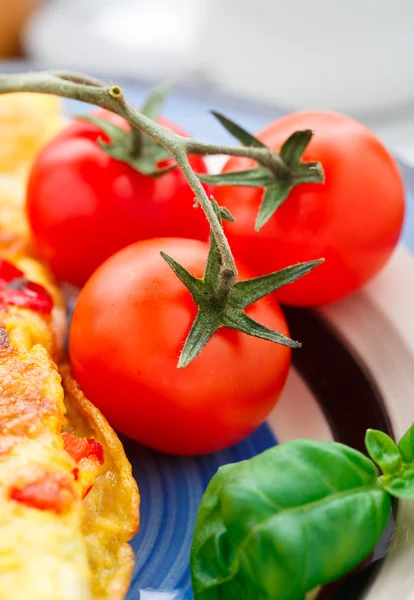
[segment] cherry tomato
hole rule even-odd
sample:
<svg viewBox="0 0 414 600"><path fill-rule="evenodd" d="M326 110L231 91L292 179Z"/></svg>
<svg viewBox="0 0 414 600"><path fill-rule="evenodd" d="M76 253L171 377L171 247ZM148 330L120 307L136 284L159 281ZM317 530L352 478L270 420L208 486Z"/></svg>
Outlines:
<svg viewBox="0 0 414 600"><path fill-rule="evenodd" d="M326 262L304 278L277 291L276 296L280 302L294 305L317 306L337 300L358 289L381 269L389 258L399 239L404 217L404 195L403 184L395 162L377 138L362 124L346 116L322 112L300 112L283 117L268 126L258 134L259 139L276 151L295 130L312 129L315 134L303 156L304 161L320 161L325 169L326 184L305 184L295 187L285 202L258 233L254 231L254 224L263 193L261 189L238 187L217 187L214 193L218 203L228 207L235 218L235 223L225 223L225 228L233 253L259 274L266 274L295 263L324 257ZM225 166L224 171L251 169L252 161L232 157Z"/></svg>
<svg viewBox="0 0 414 600"><path fill-rule="evenodd" d="M77 119L42 150L34 164L29 179L27 197L27 211L34 237L41 255L47 261L57 277L77 285L82 285L99 264L118 250L137 240L160 236L178 236L205 240L208 236L208 225L202 210L193 208L193 193L178 168L156 178L141 174L126 163L112 158L99 147L98 140L108 141L108 137L95 125ZM96 116L106 119L124 129L128 129L126 122L118 116L106 111L99 111ZM190 156L190 162L194 170L201 173L207 172L204 160L201 156ZM173 132L185 135L178 127L164 120L159 121ZM159 163L159 167L169 166L171 159Z"/></svg>
<svg viewBox="0 0 414 600"><path fill-rule="evenodd" d="M160 255L161 248L197 277L203 276L208 250L208 245L200 241L168 238L143 241L134 244L112 256L92 276L82 290L74 310L69 342L70 356L75 376L86 395L101 410L116 429L141 443L167 453L191 455L216 451L237 442L249 434L264 421L277 401L286 380L291 354L288 348L226 328L219 329L195 360L182 370L177 368L178 358L197 311L191 294ZM272 298L264 298L247 308L246 313L264 325L288 335L288 329L281 310ZM240 279L250 277L249 270L238 264Z"/></svg>

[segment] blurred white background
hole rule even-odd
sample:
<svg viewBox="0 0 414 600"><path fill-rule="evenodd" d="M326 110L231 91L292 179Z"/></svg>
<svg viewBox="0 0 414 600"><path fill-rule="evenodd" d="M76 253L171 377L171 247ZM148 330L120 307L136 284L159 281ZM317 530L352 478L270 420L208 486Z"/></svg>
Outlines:
<svg viewBox="0 0 414 600"><path fill-rule="evenodd" d="M72 68L106 74L156 80L168 77L195 84L210 84L235 94L274 104L287 109L318 107L343 111L362 119L379 134L387 144L414 163L414 0L259 0L31 0L34 9L22 30L22 43L26 54L41 66ZM14 6L27 0L5 0Z"/></svg>

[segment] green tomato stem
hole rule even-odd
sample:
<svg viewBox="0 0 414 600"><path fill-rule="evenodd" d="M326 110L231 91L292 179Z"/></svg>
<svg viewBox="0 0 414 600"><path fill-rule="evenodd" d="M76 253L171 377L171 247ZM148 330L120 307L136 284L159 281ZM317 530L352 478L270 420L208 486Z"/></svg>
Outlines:
<svg viewBox="0 0 414 600"><path fill-rule="evenodd" d="M281 159L278 154L265 147L241 146L222 145L198 141L190 138L184 138L186 152L191 154L212 155L226 155L240 157L244 157L252 159L264 167L268 168L277 176L282 177L288 175L288 170Z"/></svg>
<svg viewBox="0 0 414 600"><path fill-rule="evenodd" d="M181 136L169 131L131 105L126 101L121 88L117 86L107 86L99 80L84 74L61 71L46 71L23 74L0 75L0 94L15 92L30 92L52 94L93 104L118 114L127 120L132 127L149 135L173 156L196 197L196 203L201 206L209 222L211 230L222 258L222 267L219 286L223 295L230 291L237 277L237 270L231 250L221 224L198 177L191 167L187 157L189 153L205 155L212 154L231 155L253 159L262 166L271 170L277 180L284 181L288 170L280 156L264 146L243 146L237 147L207 143Z"/></svg>
<svg viewBox="0 0 414 600"><path fill-rule="evenodd" d="M237 271L231 250L219 220L212 207L209 199L200 181L190 165L187 156L187 139L171 132L144 115L125 100L121 89L117 86L107 87L97 80L86 75L76 73L53 71L10 75L0 75L0 94L15 92L30 92L51 94L96 105L116 113L123 117L134 127L146 133L171 153L195 194L197 202L204 211L209 222L211 229L222 257L223 269L225 276L225 285L232 285L237 276ZM201 154L203 145L200 141L198 148ZM249 155L251 149L245 149ZM231 277L227 276L230 270Z"/></svg>
<svg viewBox="0 0 414 600"><path fill-rule="evenodd" d="M237 276L237 270L231 250L219 219L216 214L212 205L199 179L191 167L186 152L179 148L170 149L179 167L180 168L194 193L199 204L203 210L210 224L211 230L222 258L222 264L221 275L219 278L219 287L230 291L233 286Z"/></svg>

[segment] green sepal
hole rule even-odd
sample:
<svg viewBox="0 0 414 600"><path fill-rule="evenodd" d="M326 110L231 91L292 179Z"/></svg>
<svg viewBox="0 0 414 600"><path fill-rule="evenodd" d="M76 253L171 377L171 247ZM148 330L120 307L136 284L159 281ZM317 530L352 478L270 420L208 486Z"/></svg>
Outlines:
<svg viewBox="0 0 414 600"><path fill-rule="evenodd" d="M212 111L213 116L222 124L225 129L243 145L249 147L259 147L266 148L265 144L264 144L259 140L240 126L220 113L216 111Z"/></svg>
<svg viewBox="0 0 414 600"><path fill-rule="evenodd" d="M236 282L232 291L231 300L232 304L240 308L245 308L251 304L280 288L299 279L324 262L324 258L318 260L310 261L287 267L274 273L251 279L238 281Z"/></svg>
<svg viewBox="0 0 414 600"><path fill-rule="evenodd" d="M297 131L295 132L285 141L280 150L280 156L286 165L292 166L299 162L305 150L313 137L314 132L308 128L307 130Z"/></svg>
<svg viewBox="0 0 414 600"><path fill-rule="evenodd" d="M289 347L296 348L301 346L300 342L295 341L280 332L272 330L250 318L244 311L247 306L284 285L291 282L304 275L319 264L320 260L296 265L267 276L236 282L231 289L222 291L220 287L220 282L223 278L222 261L215 239L211 235L210 246L203 278L196 278L186 269L172 257L161 251L161 255L190 292L199 310L184 344L178 363L179 368L186 367L195 359L218 329L223 326L263 339ZM217 216L221 222L222 207L219 207L215 199L211 196L211 202Z"/></svg>
<svg viewBox="0 0 414 600"><path fill-rule="evenodd" d="M261 204L256 219L255 226L255 230L259 231L264 224L266 224L276 211L285 201L288 197L293 186L289 183L283 182L275 182L265 188Z"/></svg>
<svg viewBox="0 0 414 600"><path fill-rule="evenodd" d="M83 115L76 118L92 123L100 128L109 138L109 142L98 139L98 144L105 153L115 159L126 163L141 174L155 178L163 175L176 168L176 163L163 167L158 166L160 162L171 159L171 153L158 143L154 142L150 136L136 129L126 131L105 119L89 115ZM153 90L149 95L141 111L154 121L158 116L167 95L171 87L171 83L164 83Z"/></svg>
<svg viewBox="0 0 414 600"><path fill-rule="evenodd" d="M258 168L241 171L231 171L218 174L197 174L200 180L205 183L217 186L236 186L259 187L266 187L274 182L274 176L266 169L259 167Z"/></svg>
<svg viewBox="0 0 414 600"><path fill-rule="evenodd" d="M162 250L160 253L163 259L167 262L174 272L179 278L187 288L190 292L195 300L199 297L199 295L202 291L202 280L195 277L192 274L173 258L164 252Z"/></svg>
<svg viewBox="0 0 414 600"><path fill-rule="evenodd" d="M183 349L180 355L178 363L178 368L183 368L189 365L198 355L220 326L221 326L219 316L212 311L207 311L199 310L190 330Z"/></svg>
<svg viewBox="0 0 414 600"><path fill-rule="evenodd" d="M235 218L234 217L229 210L225 207L221 206L220 208L219 206L220 215L221 219L226 221L229 222L235 222Z"/></svg>
<svg viewBox="0 0 414 600"><path fill-rule="evenodd" d="M247 147L254 147L267 149L268 153L264 157L266 166L259 166L249 170L242 171L226 172L214 175L207 175L199 174L200 179L206 183L221 186L235 186L258 187L264 189L264 193L255 224L256 232L265 225L287 198L294 187L305 183L320 184L324 182L324 172L321 164L317 162L302 162L302 157L313 136L314 132L309 129L294 132L283 144L278 155L250 133L220 113L213 112L213 115L217 118L227 131Z"/></svg>
<svg viewBox="0 0 414 600"><path fill-rule="evenodd" d="M109 144L116 144L125 145L129 137L129 132L122 129L118 126L105 119L91 115L77 115L74 117L78 120L84 121L92 124L98 127L102 132L106 134L109 139ZM107 142L104 143L108 144Z"/></svg>
<svg viewBox="0 0 414 600"><path fill-rule="evenodd" d="M255 337L263 339L277 343L281 345L294 348L298 348L303 345L299 342L293 340L281 333L270 329L253 320L242 310L235 308L229 308L223 313L222 324L227 327Z"/></svg>
<svg viewBox="0 0 414 600"><path fill-rule="evenodd" d="M173 83L169 81L165 81L151 90L144 103L140 110L146 116L153 120L157 120L160 114L166 99L171 90L173 86Z"/></svg>
<svg viewBox="0 0 414 600"><path fill-rule="evenodd" d="M128 149L122 147L116 144L108 144L100 140L97 141L99 145L105 153L115 159L126 163L135 170L144 175L155 178L159 177L177 168L177 165L174 163L165 167L157 167L158 163L165 159L164 149L160 146L159 147L161 151L158 152L154 149L151 154L140 153L138 157L131 155Z"/></svg>
<svg viewBox="0 0 414 600"><path fill-rule="evenodd" d="M324 173L321 167L320 163L314 162L301 162L291 167L290 179L293 185L297 185L307 183L316 183L320 184L324 183Z"/></svg>

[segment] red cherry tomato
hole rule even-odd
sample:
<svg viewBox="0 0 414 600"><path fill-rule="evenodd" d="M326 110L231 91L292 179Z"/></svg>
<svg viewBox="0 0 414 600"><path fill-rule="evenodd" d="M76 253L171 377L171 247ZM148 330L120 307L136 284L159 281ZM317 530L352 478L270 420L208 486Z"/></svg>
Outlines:
<svg viewBox="0 0 414 600"><path fill-rule="evenodd" d="M157 178L143 175L124 162L112 158L99 147L98 140L109 140L96 125L78 120L70 125L48 145L41 152L34 164L29 179L27 197L27 210L33 234L41 254L51 267L57 277L81 286L97 267L113 253L135 241L156 236L178 236L205 240L208 236L208 225L202 210L193 208L193 193L178 168ZM104 118L125 129L129 127L122 118L106 111L101 111L95 115ZM190 156L190 163L196 172L205 173L207 168L201 156ZM164 120L159 121L173 132L185 135L178 127ZM171 160L160 162L159 167L169 166Z"/></svg>
<svg viewBox="0 0 414 600"><path fill-rule="evenodd" d="M169 238L142 241L132 245L111 257L94 273L81 292L74 311L70 334L70 356L75 376L86 395L101 410L116 429L147 446L169 453L190 455L216 451L237 442L249 434L264 421L275 404L285 383L291 356L289 348L225 328L219 329L195 360L182 370L177 368L178 358L197 311L191 294L159 254L162 249L196 276L202 277L208 252L208 245L199 241ZM264 298L247 308L246 312L254 319L268 327L288 335L288 329L280 308L271 298ZM250 277L249 270L238 264L240 279Z"/></svg>
<svg viewBox="0 0 414 600"><path fill-rule="evenodd" d="M379 271L388 260L400 236L404 214L404 195L403 184L395 162L377 138L362 124L346 116L325 112L300 112L283 117L268 126L258 134L259 139L276 151L295 130L311 129L316 132L302 158L306 161L320 161L325 169L326 184L306 184L295 187L285 202L258 233L254 231L254 224L263 193L261 189L238 187L217 187L214 194L219 204L228 207L236 221L224 225L231 247L236 255L259 274L266 274L295 263L324 257L326 262L304 278L277 291L276 296L280 302L294 305L319 306L339 299L359 288ZM223 171L251 169L251 161L241 158L230 158Z"/></svg>

